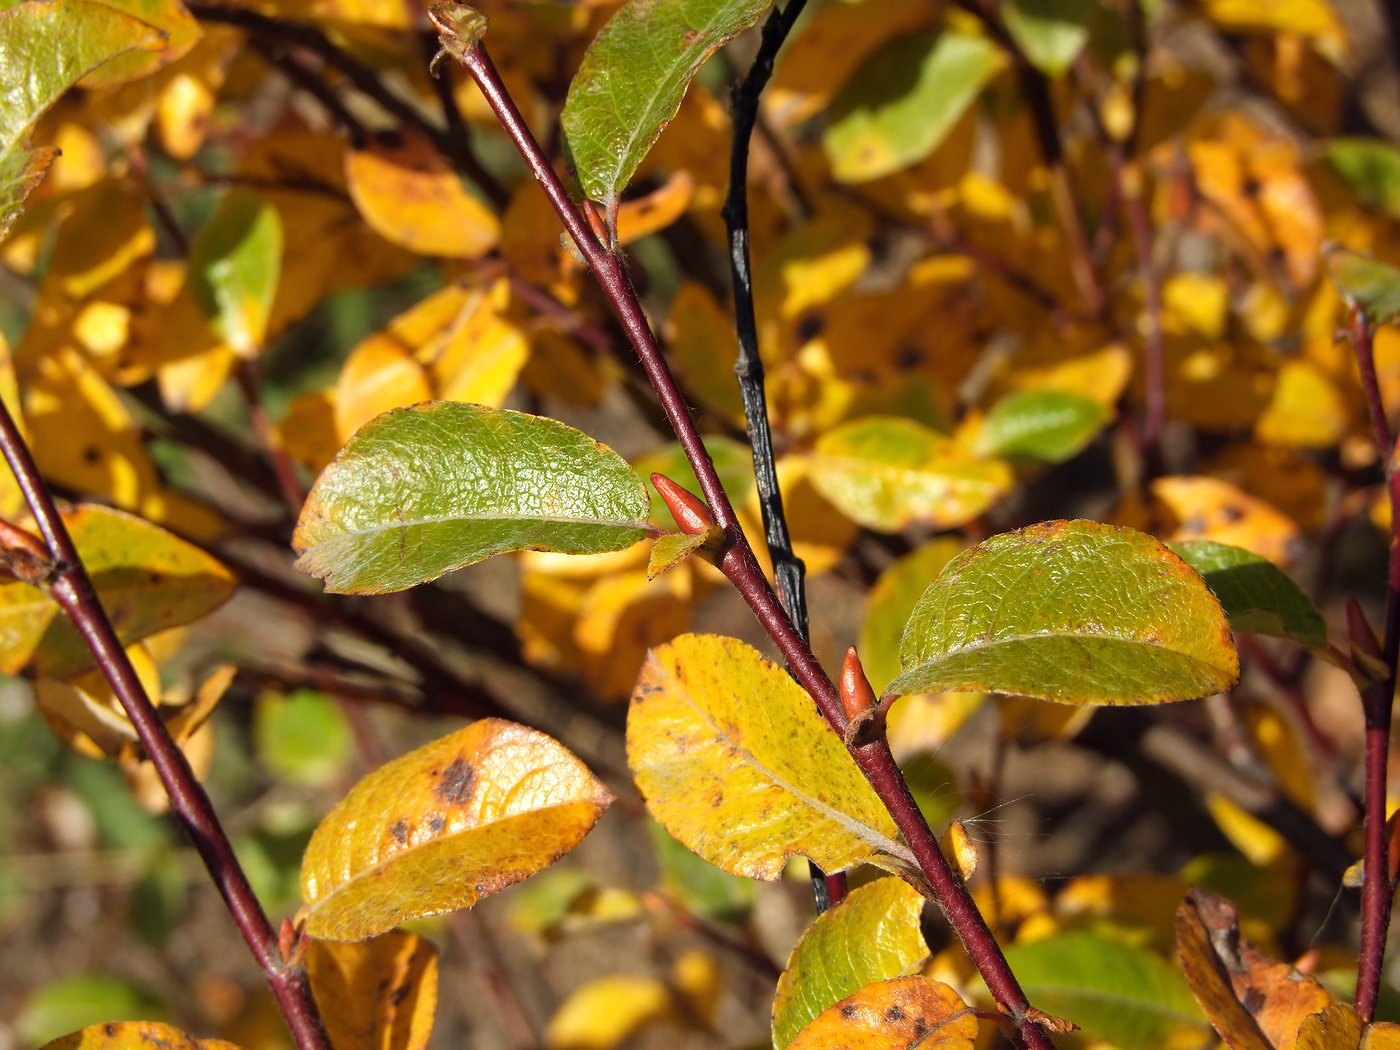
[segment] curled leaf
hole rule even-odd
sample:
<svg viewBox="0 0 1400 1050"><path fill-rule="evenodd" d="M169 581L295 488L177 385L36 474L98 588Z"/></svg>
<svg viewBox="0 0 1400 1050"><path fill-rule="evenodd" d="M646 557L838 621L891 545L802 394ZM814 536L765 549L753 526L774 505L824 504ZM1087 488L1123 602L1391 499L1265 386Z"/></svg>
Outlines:
<svg viewBox="0 0 1400 1050"><path fill-rule="evenodd" d="M394 930L358 944L313 939L307 949L305 963L310 986L333 1046L340 1050L424 1050L432 1031L438 996L438 951L432 942L406 931Z"/></svg>

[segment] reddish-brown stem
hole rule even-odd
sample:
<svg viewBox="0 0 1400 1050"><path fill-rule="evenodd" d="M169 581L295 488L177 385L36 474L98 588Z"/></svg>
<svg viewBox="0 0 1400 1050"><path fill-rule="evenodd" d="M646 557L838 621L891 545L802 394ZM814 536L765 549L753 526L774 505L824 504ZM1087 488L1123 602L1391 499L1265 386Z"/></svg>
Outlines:
<svg viewBox="0 0 1400 1050"><path fill-rule="evenodd" d="M240 359L235 366L234 375L245 399L252 427L265 451L278 484L279 491L293 521L299 517L305 497L292 460L281 442L280 437L262 405L256 363L247 359Z"/></svg>
<svg viewBox="0 0 1400 1050"><path fill-rule="evenodd" d="M725 529L728 546L719 567L749 605L797 678L833 729L844 733L846 720L836 688L794 626L762 572L656 340L621 261L599 242L549 163L504 86L479 40L462 50L460 58L560 216L562 223L594 272L636 350L717 523ZM1053 1050L1049 1037L1038 1024L1025 1019L1029 1004L996 941L959 876L950 867L906 785L884 737L853 751L858 764L889 810L946 917L957 932L997 1003L1016 1019L1028 1050Z"/></svg>
<svg viewBox="0 0 1400 1050"><path fill-rule="evenodd" d="M303 970L285 966L279 956L277 935L252 890L209 799L182 752L166 730L143 687L103 607L54 502L7 407L0 403L0 449L21 487L54 564L47 588L80 633L129 718L170 799L171 810L185 827L278 1002L300 1050L331 1050Z"/></svg>
<svg viewBox="0 0 1400 1050"><path fill-rule="evenodd" d="M1360 307L1352 307L1347 328L1354 349L1379 451L1384 460L1392 517L1387 586L1387 607L1381 657L1386 673L1385 681L1365 685L1361 690L1365 729L1365 873L1362 891L1362 923L1355 1006L1364 1021L1372 1021L1379 992L1392 899L1385 828L1389 742L1397 662L1400 651L1400 471L1395 470L1395 456L1376 373L1370 325Z"/></svg>

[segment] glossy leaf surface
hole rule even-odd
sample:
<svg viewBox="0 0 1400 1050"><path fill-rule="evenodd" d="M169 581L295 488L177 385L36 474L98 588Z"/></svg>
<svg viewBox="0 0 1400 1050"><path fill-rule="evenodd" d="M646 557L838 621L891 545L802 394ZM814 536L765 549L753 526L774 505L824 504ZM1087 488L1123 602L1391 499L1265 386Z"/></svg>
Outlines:
<svg viewBox="0 0 1400 1050"><path fill-rule="evenodd" d="M41 1050L240 1050L234 1044L216 1039L198 1039L171 1025L152 1021L119 1021L93 1025L47 1043Z"/></svg>
<svg viewBox="0 0 1400 1050"><path fill-rule="evenodd" d="M144 520L118 510L95 505L77 507L62 516L122 643L128 644L161 630L194 621L217 608L231 596L237 583L227 569L204 551ZM63 677L93 666L89 650L55 601L32 585L13 580L0 583L0 670L14 675L25 668L43 676Z"/></svg>
<svg viewBox="0 0 1400 1050"><path fill-rule="evenodd" d="M810 462L808 477L817 491L851 519L877 531L894 532L916 522L938 529L953 528L979 515L1011 488L1013 480L1010 469L1002 461L974 458L952 440L912 420L894 417L872 416L833 428L819 438Z"/></svg>
<svg viewBox="0 0 1400 1050"><path fill-rule="evenodd" d="M86 0L26 0L0 11L0 53L5 57L0 69L0 157L13 151L33 124L61 94L87 74L115 56L134 49L157 50L165 44L162 34L154 27L111 6Z"/></svg>
<svg viewBox="0 0 1400 1050"><path fill-rule="evenodd" d="M1128 1050L1154 1050L1194 1035L1198 1042L1207 1032L1205 1021L1179 971L1157 954L1084 931L1076 931L1006 948L1007 959L1032 1002L1039 1008L1077 1024L1086 1035Z"/></svg>
<svg viewBox="0 0 1400 1050"><path fill-rule="evenodd" d="M825 1010L789 1044L791 1050L972 1050L978 1027L977 1019L952 987L925 977L913 976L871 985Z"/></svg>
<svg viewBox="0 0 1400 1050"><path fill-rule="evenodd" d="M821 1012L872 983L900 977L915 969L929 954L919 925L924 898L902 879L881 878L852 890L842 902L817 916L797 944L778 983L773 1006L773 1042L777 1050L784 1050Z"/></svg>
<svg viewBox="0 0 1400 1050"><path fill-rule="evenodd" d="M588 198L607 204L617 199L662 130L676 114L689 84L704 62L719 46L754 24L769 7L770 0L632 0L617 12L593 42L572 82L561 120L580 184Z"/></svg>
<svg viewBox="0 0 1400 1050"><path fill-rule="evenodd" d="M949 31L928 30L895 38L865 61L834 101L822 144L832 164L833 175L840 181L851 183L867 181L904 169L932 153L1006 60L996 46L983 38Z"/></svg>
<svg viewBox="0 0 1400 1050"><path fill-rule="evenodd" d="M1320 612L1294 580L1266 558L1245 549L1205 540L1197 540L1168 545L1201 575L1222 605L1233 629L1288 638L1308 647L1326 646L1326 628Z"/></svg>
<svg viewBox="0 0 1400 1050"><path fill-rule="evenodd" d="M577 758L550 736L499 719L484 719L390 762L361 780L318 826L303 858L301 881L307 932L314 937L337 940L360 940L381 934L409 919L459 909L547 867L581 841L613 799L611 795Z"/></svg>
<svg viewBox="0 0 1400 1050"><path fill-rule="evenodd" d="M394 930L360 943L312 940L306 953L306 968L312 991L333 1046L340 1050L424 1050L432 1031L438 996L438 950L432 942L409 932Z"/></svg>
<svg viewBox="0 0 1400 1050"><path fill-rule="evenodd" d="M225 195L190 247L190 281L195 300L217 334L232 350L248 358L261 351L278 286L283 246L282 226L277 210L252 189L239 186Z"/></svg>
<svg viewBox="0 0 1400 1050"><path fill-rule="evenodd" d="M627 755L650 812L673 836L711 863L731 873L761 879L776 879L788 859L803 854L831 873L884 856L908 859L891 818L833 731L826 725L809 697L786 672L737 639L687 633L649 652L632 698L627 727Z"/></svg>
<svg viewBox="0 0 1400 1050"><path fill-rule="evenodd" d="M1023 456L1056 463L1072 458L1086 446L1110 419L1109 413L1100 403L1069 392L1048 389L1014 393L1002 398L989 412L975 441L975 450L982 455Z"/></svg>
<svg viewBox="0 0 1400 1050"><path fill-rule="evenodd" d="M462 403L433 402L387 412L362 428L323 472L308 497L293 540L300 571L325 579L329 592L380 593L407 588L504 551L540 550L587 554L623 549L644 536L650 503L642 481L617 454L570 427L550 419Z"/></svg>
<svg viewBox="0 0 1400 1050"><path fill-rule="evenodd" d="M1152 537L1127 529L1087 521L1049 522L993 537L951 562L918 603L901 643L902 674L889 686L897 694L954 690L998 691L1069 703L1144 704L1201 697L1229 687L1238 677L1238 661L1226 618L1216 598L1192 569Z"/></svg>

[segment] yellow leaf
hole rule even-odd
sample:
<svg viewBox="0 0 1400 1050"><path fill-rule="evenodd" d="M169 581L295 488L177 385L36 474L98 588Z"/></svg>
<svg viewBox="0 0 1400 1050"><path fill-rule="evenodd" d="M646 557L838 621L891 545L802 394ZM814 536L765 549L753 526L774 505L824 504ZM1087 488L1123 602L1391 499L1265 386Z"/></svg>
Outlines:
<svg viewBox="0 0 1400 1050"><path fill-rule="evenodd" d="M521 573L521 609L513 627L521 645L522 655L529 665L553 671L577 670L579 655L574 640L574 626L589 585L573 578L563 578L547 572L533 572L526 569Z"/></svg>
<svg viewBox="0 0 1400 1050"><path fill-rule="evenodd" d="M1133 371L1133 359L1131 353L1120 344L1112 344L1098 351L1041 368L1018 370L1009 377L1011 387L1018 390L1045 389L1077 394L1108 408L1116 405Z"/></svg>
<svg viewBox="0 0 1400 1050"><path fill-rule="evenodd" d="M1286 842L1278 833L1227 797L1217 792L1209 791L1205 797L1206 806L1215 822L1227 839L1252 863L1260 867L1265 867L1280 857L1287 848Z"/></svg>
<svg viewBox="0 0 1400 1050"><path fill-rule="evenodd" d="M1180 273L1169 278L1162 287L1163 329L1174 334L1195 333L1209 340L1218 340L1223 335L1229 307L1229 290L1225 281L1218 276L1199 273Z"/></svg>
<svg viewBox="0 0 1400 1050"><path fill-rule="evenodd" d="M430 400L432 395L424 370L406 351L382 334L376 332L357 346L344 363L334 392L333 403L336 436L341 445L347 442L361 426L388 410Z"/></svg>
<svg viewBox="0 0 1400 1050"><path fill-rule="evenodd" d="M438 996L438 954L435 944L411 933L395 930L363 942L353 944L313 939L306 954L306 967L311 989L333 1045L339 1050L423 1050L431 1036Z"/></svg>
<svg viewBox="0 0 1400 1050"><path fill-rule="evenodd" d="M197 1039L171 1025L147 1021L123 1021L96 1024L47 1043L41 1050L241 1050L235 1044L215 1039Z"/></svg>
<svg viewBox="0 0 1400 1050"><path fill-rule="evenodd" d="M628 759L651 814L676 838L707 861L733 874L768 880L778 879L787 861L802 854L830 873L864 861L897 866L909 858L890 817L835 733L823 720L809 697L786 672L737 639L687 633L649 653L632 698L627 727Z"/></svg>
<svg viewBox="0 0 1400 1050"><path fill-rule="evenodd" d="M158 370L157 377L163 406L175 413L195 413L205 409L223 387L235 364L237 356L231 348L219 346L211 350L162 365Z"/></svg>
<svg viewBox="0 0 1400 1050"><path fill-rule="evenodd" d="M719 965L713 956L699 949L691 949L681 954L673 965L670 983L678 1000L685 1008L688 1019L698 1028L708 1028L712 1025L723 988L723 976Z"/></svg>
<svg viewBox="0 0 1400 1050"><path fill-rule="evenodd" d="M548 866L580 842L613 799L611 795L575 756L545 734L497 719L485 719L386 764L360 781L318 826L304 854L301 879L307 933L316 938L357 941L383 933L406 920L465 907Z"/></svg>
<svg viewBox="0 0 1400 1050"><path fill-rule="evenodd" d="M890 708L887 720L890 745L898 758L923 752L936 752L984 703L985 693L951 692L930 695L914 694L900 698Z"/></svg>
<svg viewBox="0 0 1400 1050"><path fill-rule="evenodd" d="M463 187L459 179L428 140L416 132L403 131L400 144L391 145L381 141L347 153L345 175L351 197L368 224L384 238L420 254L460 258L478 258L494 247L500 237L500 225L495 216Z"/></svg>
<svg viewBox="0 0 1400 1050"><path fill-rule="evenodd" d="M715 524L704 531L693 535L669 534L657 538L652 548L647 567L647 578L649 582L686 560L700 548L718 543L724 536L723 529Z"/></svg>
<svg viewBox="0 0 1400 1050"><path fill-rule="evenodd" d="M290 456L318 473L328 465L342 446L336 424L335 394L334 390L316 392L297 397L291 402L286 415L278 426L279 439L282 446Z"/></svg>
<svg viewBox="0 0 1400 1050"><path fill-rule="evenodd" d="M976 1016L951 987L920 975L872 984L823 1011L789 1045L788 1050L958 1050L971 1050L979 1028Z"/></svg>
<svg viewBox="0 0 1400 1050"><path fill-rule="evenodd" d="M593 586L581 602L573 635L585 682L594 696L603 701L621 701L627 699L649 648L674 638L689 625L691 607L688 569L668 575L665 579L648 580L645 569L608 576Z"/></svg>
<svg viewBox="0 0 1400 1050"><path fill-rule="evenodd" d="M945 854L950 854L954 858L963 879L970 879L977 869L979 856L976 844L969 835L963 821L955 820L949 824L942 841Z"/></svg>
<svg viewBox="0 0 1400 1050"><path fill-rule="evenodd" d="M445 344L432 356L430 368L437 388L437 397L443 400L462 401L500 407L512 389L530 351L529 344L520 329L502 314L509 302L509 285L503 278L488 288L471 290L466 296L462 306L446 327Z"/></svg>
<svg viewBox="0 0 1400 1050"><path fill-rule="evenodd" d="M626 245L663 229L675 222L689 207L694 196L696 184L694 176L688 171L680 170L673 173L663 185L646 196L624 202L618 209L617 222L617 238L619 245Z"/></svg>
<svg viewBox="0 0 1400 1050"><path fill-rule="evenodd" d="M1352 1007L1339 1003L1331 1003L1318 1012L1304 1018L1298 1032L1296 1050L1359 1050L1366 1027Z"/></svg>
<svg viewBox="0 0 1400 1050"><path fill-rule="evenodd" d="M83 299L120 275L137 260L153 254L156 244L155 233L146 221L143 201L117 180L104 180L83 191L77 198L73 210L60 224L45 278L45 287L56 287L71 299Z"/></svg>
<svg viewBox="0 0 1400 1050"><path fill-rule="evenodd" d="M239 32L231 26L210 25L205 28L205 37L187 54L163 70L159 78L161 85L157 96L155 130L162 149L176 160L187 161L197 153L207 136L217 94L242 41Z"/></svg>
<svg viewBox="0 0 1400 1050"><path fill-rule="evenodd" d="M732 321L707 289L697 281L686 281L677 291L671 302L666 325L667 343L686 389L707 408L732 423L742 423L744 416L743 404L734 367L738 358L738 345Z"/></svg>
<svg viewBox="0 0 1400 1050"><path fill-rule="evenodd" d="M589 981L577 988L562 1002L547 1026L544 1036L545 1050L612 1050L648 1023L664 1016L671 1011L671 993L663 983L653 978L618 975L610 975Z"/></svg>
<svg viewBox="0 0 1400 1050"><path fill-rule="evenodd" d="M1274 507L1243 492L1227 482L1203 476L1170 476L1156 479L1152 484L1152 493L1165 504L1180 523L1169 539L1174 542L1196 539L1206 539L1251 550L1285 568L1292 562L1299 533L1298 526Z"/></svg>
<svg viewBox="0 0 1400 1050"><path fill-rule="evenodd" d="M1206 0L1205 7L1209 17L1223 28L1257 32L1285 32L1299 35L1312 41L1320 53L1339 66L1348 62L1349 48L1346 33L1331 4L1324 0Z"/></svg>
<svg viewBox="0 0 1400 1050"><path fill-rule="evenodd" d="M859 526L841 512L819 493L808 477L809 459L799 456L783 456L775 466L791 535L794 555L803 560L810 578L834 569L859 533ZM763 521L756 488L751 491L745 508L754 522Z"/></svg>
<svg viewBox="0 0 1400 1050"><path fill-rule="evenodd" d="M1336 445L1345 437L1350 425L1350 414L1342 393L1330 378L1309 361L1294 360L1285 362L1280 368L1270 403L1255 425L1255 434L1261 442L1305 448L1328 448Z"/></svg>
<svg viewBox="0 0 1400 1050"><path fill-rule="evenodd" d="M94 670L64 681L41 677L35 684L35 699L40 712L61 739L81 753L94 757L116 758L137 739L136 731L102 672ZM143 645L137 643L126 651L141 684L154 705L160 703L162 692L159 668Z"/></svg>

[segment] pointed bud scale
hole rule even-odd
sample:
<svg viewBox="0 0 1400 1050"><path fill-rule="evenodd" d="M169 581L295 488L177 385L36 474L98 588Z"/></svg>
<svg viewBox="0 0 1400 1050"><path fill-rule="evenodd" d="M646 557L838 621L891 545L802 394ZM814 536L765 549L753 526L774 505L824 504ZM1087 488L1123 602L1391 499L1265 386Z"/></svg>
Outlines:
<svg viewBox="0 0 1400 1050"><path fill-rule="evenodd" d="M839 685L839 694L843 709L848 720L855 721L860 715L874 710L877 704L877 699L866 677L855 646L850 646L845 654Z"/></svg>
<svg viewBox="0 0 1400 1050"><path fill-rule="evenodd" d="M686 535L698 535L713 527L715 522L706 504L693 494L662 474L652 473L651 481L675 520L680 531Z"/></svg>

